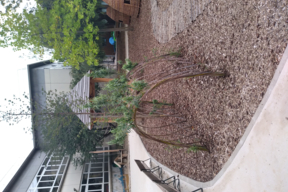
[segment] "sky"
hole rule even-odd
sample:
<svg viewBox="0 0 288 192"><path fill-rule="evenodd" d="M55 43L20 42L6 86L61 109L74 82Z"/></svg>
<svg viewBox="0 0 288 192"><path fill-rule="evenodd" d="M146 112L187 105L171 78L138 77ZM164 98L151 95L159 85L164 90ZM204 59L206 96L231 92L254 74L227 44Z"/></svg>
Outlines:
<svg viewBox="0 0 288 192"><path fill-rule="evenodd" d="M0 138L0 150L1 154L0 163L0 191L2 191L8 183L20 166L32 149L33 145L32 134L30 133L26 133L23 129L23 125L26 127L31 125L31 119L21 121L21 123L13 126L9 126L9 124L5 122L0 122L1 131ZM26 58L19 58L23 53L19 52L15 54L11 48L0 48L1 67L0 74L0 91L1 89L0 100L1 110L3 109L3 105L7 105L7 102L4 101L5 98L9 99L15 95L20 98L24 92L29 93L28 83L27 66L28 63L33 62Z"/></svg>
<svg viewBox="0 0 288 192"><path fill-rule="evenodd" d="M31 127L31 119L24 119L18 124L9 127L9 123L4 122L0 122L0 127L1 131L0 138L0 151L1 155L0 162L0 191L4 191L3 190L12 178L23 162L29 154L33 148L33 138L31 132L24 133L23 127ZM8 99L13 97L14 94L18 97L23 98L24 91L28 96L29 94L27 65L38 61L36 58L32 58L31 54L28 50L24 50L16 52L13 51L11 47L7 48L0 48L0 93L0 110L3 110L3 105L7 105L4 99ZM21 11L21 7L27 6L29 7L36 3L32 0L24 0L22 5L17 12ZM45 57L44 59L50 59ZM0 7L0 9L4 7Z"/></svg>
<svg viewBox="0 0 288 192"><path fill-rule="evenodd" d="M31 127L31 119L23 119L20 123L13 126L9 126L9 124L5 122L0 122L1 133L0 136L0 150L1 154L0 163L0 192L4 189L16 172L33 148L33 144L32 135L30 132L26 133L23 129L23 127ZM8 99L13 97L14 94L17 97L23 98L22 94L25 92L28 94L29 92L28 81L27 64L35 63L38 59L32 59L29 52L25 50L23 51L15 52L10 48L0 48L0 61L1 65L0 74L0 91L1 89L0 100L1 110L3 109L3 105L7 105L7 102L3 101L6 97Z"/></svg>

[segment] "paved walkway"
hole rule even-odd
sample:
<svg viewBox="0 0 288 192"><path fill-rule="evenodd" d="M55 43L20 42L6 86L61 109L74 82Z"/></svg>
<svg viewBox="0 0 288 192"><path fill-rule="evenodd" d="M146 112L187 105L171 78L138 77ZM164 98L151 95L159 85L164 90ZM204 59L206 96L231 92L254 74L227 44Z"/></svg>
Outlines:
<svg viewBox="0 0 288 192"><path fill-rule="evenodd" d="M137 133L133 130L128 134L129 150L130 171L130 184L131 192L162 192L162 190L154 183L143 173L140 171L137 165L134 160L134 159L145 160L149 158L150 158ZM149 166L151 165L146 164Z"/></svg>
<svg viewBox="0 0 288 192"><path fill-rule="evenodd" d="M232 155L223 168L212 181L204 183L195 181L180 175L182 192L188 192L200 187L204 187L204 192L250 192L267 191L288 192L288 99L288 46L263 99L243 136ZM161 190L142 173L139 170L133 159L146 159L150 157L137 134L133 131L129 134L131 177L131 192L156 192ZM167 175L176 175L178 174L162 165ZM157 161L152 159L154 164L159 164Z"/></svg>
<svg viewBox="0 0 288 192"><path fill-rule="evenodd" d="M168 8L167 10L162 11L157 5L157 0L150 0L151 6L151 12L152 16L151 18L153 33L156 39L161 43L165 43L182 31L200 15L208 4L212 1L210 0L173 0L172 4Z"/></svg>

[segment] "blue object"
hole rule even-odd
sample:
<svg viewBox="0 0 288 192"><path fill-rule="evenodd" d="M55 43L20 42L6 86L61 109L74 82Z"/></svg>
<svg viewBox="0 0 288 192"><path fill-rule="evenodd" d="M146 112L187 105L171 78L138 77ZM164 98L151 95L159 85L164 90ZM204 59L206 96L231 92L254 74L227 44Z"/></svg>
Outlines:
<svg viewBox="0 0 288 192"><path fill-rule="evenodd" d="M115 43L114 38L112 37L109 38L109 43L112 45L116 44Z"/></svg>
<svg viewBox="0 0 288 192"><path fill-rule="evenodd" d="M125 186L123 178L124 178L123 174L123 170L122 167L120 169L119 167L121 176L119 179L121 181L123 188L123 192L125 192Z"/></svg>

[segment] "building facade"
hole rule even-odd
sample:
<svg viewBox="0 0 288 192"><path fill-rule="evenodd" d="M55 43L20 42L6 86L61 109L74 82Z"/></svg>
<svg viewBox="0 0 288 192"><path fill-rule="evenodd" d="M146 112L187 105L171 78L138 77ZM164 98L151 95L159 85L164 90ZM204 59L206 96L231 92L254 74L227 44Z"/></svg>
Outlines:
<svg viewBox="0 0 288 192"><path fill-rule="evenodd" d="M112 166L112 159L108 152L104 153L95 154L92 159L87 160L83 166L74 166L73 161L67 156L62 158L58 153L50 154L45 154L38 145L41 141L40 126L40 130L34 130L33 133L34 148L4 190L4 192L85 192L107 192L112 191L112 182L113 178L111 166ZM28 72L30 97L38 102L45 101L42 91L54 91L55 89L59 92L66 92L70 91L70 83L72 79L70 75L70 67L66 67L61 63L52 63L48 61L41 62L28 65ZM104 141L104 145L96 148L95 150L109 150L110 146L106 144L110 139L108 136ZM75 154L76 157L81 154Z"/></svg>

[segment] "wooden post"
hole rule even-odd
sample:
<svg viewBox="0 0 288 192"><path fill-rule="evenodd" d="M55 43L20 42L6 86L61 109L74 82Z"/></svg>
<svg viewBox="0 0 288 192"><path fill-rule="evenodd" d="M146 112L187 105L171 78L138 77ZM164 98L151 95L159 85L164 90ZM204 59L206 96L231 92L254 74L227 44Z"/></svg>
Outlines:
<svg viewBox="0 0 288 192"><path fill-rule="evenodd" d="M132 27L122 27L120 28L109 28L99 29L98 33L99 32L109 32L116 31L114 32L119 31L121 31L119 32L124 31L132 31L135 29Z"/></svg>
<svg viewBox="0 0 288 192"><path fill-rule="evenodd" d="M114 79L112 78L91 78L90 81L95 83L100 82L108 82Z"/></svg>
<svg viewBox="0 0 288 192"><path fill-rule="evenodd" d="M125 149L117 149L113 150L109 150L95 151L91 151L88 153L98 153L111 152L118 152L123 150Z"/></svg>
<svg viewBox="0 0 288 192"><path fill-rule="evenodd" d="M91 121L92 123L97 122L102 122L115 123L115 121L118 117L119 118L123 116L99 116L91 114Z"/></svg>

